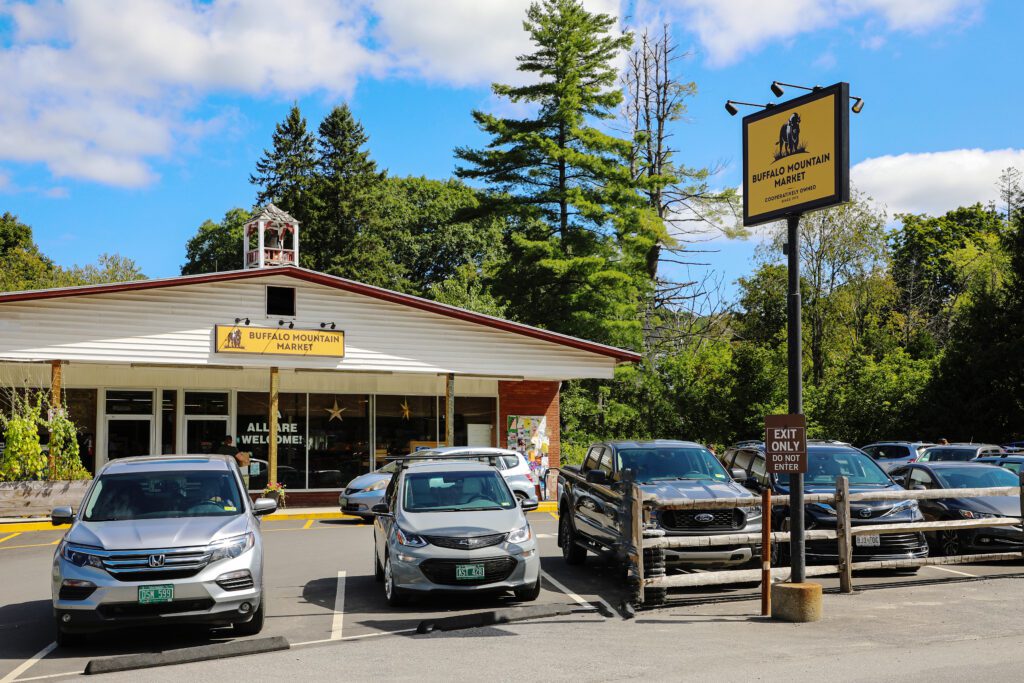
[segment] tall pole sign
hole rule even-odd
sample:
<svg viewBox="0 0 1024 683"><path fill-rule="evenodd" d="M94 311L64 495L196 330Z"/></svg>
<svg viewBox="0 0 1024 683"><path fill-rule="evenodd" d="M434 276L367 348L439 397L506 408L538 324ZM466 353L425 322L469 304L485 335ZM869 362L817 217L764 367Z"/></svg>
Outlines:
<svg viewBox="0 0 1024 683"><path fill-rule="evenodd" d="M743 120L743 210L745 227L783 219L787 220L788 294L788 408L791 419L803 421L802 398L802 338L799 257L799 219L802 212L834 206L849 201L849 85L841 82L748 115ZM804 458L803 467L790 473L791 582L802 583L805 579L804 504L803 472L807 464ZM773 429L769 421L765 429Z"/></svg>

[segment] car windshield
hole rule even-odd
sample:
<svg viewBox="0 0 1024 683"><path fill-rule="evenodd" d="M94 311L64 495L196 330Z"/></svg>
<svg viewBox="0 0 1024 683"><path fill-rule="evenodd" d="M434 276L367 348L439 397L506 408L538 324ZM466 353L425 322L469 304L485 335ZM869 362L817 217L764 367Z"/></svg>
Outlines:
<svg viewBox="0 0 1024 683"><path fill-rule="evenodd" d="M726 481L731 478L715 456L706 449L699 447L681 447L677 448L643 448L618 450L618 471L629 469L633 471L637 482L648 482L674 480L703 480Z"/></svg>
<svg viewBox="0 0 1024 683"><path fill-rule="evenodd" d="M880 467L869 457L858 451L829 449L824 451L809 450L808 455L808 469L804 479L805 485L834 487L838 477L842 475L847 477L851 486L888 486L893 483ZM780 474L775 476L779 485L788 489L790 483L789 474Z"/></svg>
<svg viewBox="0 0 1024 683"><path fill-rule="evenodd" d="M1016 487L1020 486L1018 476L1005 469L991 466L970 465L972 466L941 468L934 468L933 472L944 488L980 488L1003 487Z"/></svg>
<svg viewBox="0 0 1024 683"><path fill-rule="evenodd" d="M192 517L224 516L239 515L244 508L234 477L227 471L163 472L136 472L101 476L84 507L83 520L93 522Z"/></svg>
<svg viewBox="0 0 1024 683"><path fill-rule="evenodd" d="M901 459L910 457L908 446L886 445L881 445L873 447L875 451L874 456L878 460Z"/></svg>
<svg viewBox="0 0 1024 683"><path fill-rule="evenodd" d="M512 509L517 505L515 499L497 470L482 471L406 473L403 506L406 512L427 512Z"/></svg>
<svg viewBox="0 0 1024 683"><path fill-rule="evenodd" d="M967 461L972 459L977 455L977 450L972 448L932 448L925 452L922 460L933 462L948 461Z"/></svg>

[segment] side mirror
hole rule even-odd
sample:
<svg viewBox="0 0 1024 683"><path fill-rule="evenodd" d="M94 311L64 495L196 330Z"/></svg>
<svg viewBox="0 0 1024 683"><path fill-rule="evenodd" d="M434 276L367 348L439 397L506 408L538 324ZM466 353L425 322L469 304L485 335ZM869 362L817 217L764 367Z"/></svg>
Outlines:
<svg viewBox="0 0 1024 683"><path fill-rule="evenodd" d="M75 517L72 508L67 506L54 507L51 513L51 522L53 526L58 526L72 523Z"/></svg>
<svg viewBox="0 0 1024 683"><path fill-rule="evenodd" d="M589 470L586 475L586 479L587 483L602 485L607 484L608 479L606 471L601 470Z"/></svg>
<svg viewBox="0 0 1024 683"><path fill-rule="evenodd" d="M742 485L747 488L759 491L763 488L759 480L755 477L749 476L742 481Z"/></svg>
<svg viewBox="0 0 1024 683"><path fill-rule="evenodd" d="M735 467L730 469L730 473L733 479L737 481L744 481L748 479L746 471L742 468Z"/></svg>
<svg viewBox="0 0 1024 683"><path fill-rule="evenodd" d="M390 510L388 505L384 503L380 503L372 506L370 512L375 515L379 515L386 516L391 514Z"/></svg>
<svg viewBox="0 0 1024 683"><path fill-rule="evenodd" d="M525 512L531 511L537 509L539 505L538 501L529 498L525 498L521 500L520 507Z"/></svg>
<svg viewBox="0 0 1024 683"><path fill-rule="evenodd" d="M277 509L277 501L270 498L261 498L256 499L253 504L253 514L257 516L263 516L275 512Z"/></svg>

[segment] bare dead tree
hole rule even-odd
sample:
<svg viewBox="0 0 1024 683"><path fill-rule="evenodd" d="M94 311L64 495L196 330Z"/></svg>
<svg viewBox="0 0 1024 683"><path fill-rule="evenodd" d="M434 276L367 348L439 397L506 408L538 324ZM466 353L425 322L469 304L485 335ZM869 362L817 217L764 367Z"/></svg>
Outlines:
<svg viewBox="0 0 1024 683"><path fill-rule="evenodd" d="M682 80L677 73L678 62L687 56L672 39L667 23L656 36L644 30L629 57L623 83L626 93L624 114L633 142L629 163L634 180L665 227L665 236L650 246L646 255L646 270L654 288L645 322L648 348L678 347L683 340L715 333L726 313L721 294L721 278L705 272L680 280L667 275L665 270L684 271L688 276L709 266L699 256L712 250L698 248L729 228L723 228L725 217L734 224L737 211L734 190L717 191L710 189L710 179L721 169L688 167L679 161L680 149L673 145L675 123L685 120L688 99L697 93L696 83Z"/></svg>

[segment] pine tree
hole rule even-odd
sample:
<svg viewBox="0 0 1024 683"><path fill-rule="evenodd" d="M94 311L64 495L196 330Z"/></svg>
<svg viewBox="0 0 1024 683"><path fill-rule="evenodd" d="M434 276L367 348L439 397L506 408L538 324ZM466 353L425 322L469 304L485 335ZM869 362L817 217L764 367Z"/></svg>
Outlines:
<svg viewBox="0 0 1024 683"><path fill-rule="evenodd" d="M318 130L315 192L319 209L315 229L306 231L303 250L314 269L349 277L356 277L350 257L357 235L366 230L373 219L376 193L385 174L379 171L368 150L363 148L369 140L361 124L354 118L348 106L343 104L334 108L321 123Z"/></svg>
<svg viewBox="0 0 1024 683"><path fill-rule="evenodd" d="M491 209L515 216L518 227L506 233L509 261L496 271L495 289L508 303L509 314L521 320L612 343L635 345L639 342L638 299L644 284L642 257L657 237L659 223L644 206L626 162L632 143L604 132L593 123L613 118L621 99L614 62L618 54L632 43L630 34L614 35L616 19L608 15L588 13L578 0L546 0L530 5L524 25L537 51L518 57L518 70L536 76L536 81L525 86L492 85L493 93L514 103L537 105L537 116L523 119L505 118L474 110L474 121L492 139L484 149L458 148L455 155L465 164L456 169L459 177L486 182L493 191Z"/></svg>
<svg viewBox="0 0 1024 683"><path fill-rule="evenodd" d="M256 173L250 176L250 182L261 188L257 195L257 204L261 205L272 202L299 220L303 236L309 231L315 230L310 219L317 215L316 198L312 190L315 165L315 150L313 137L307 132L307 123L296 103L290 110L284 121L278 124L272 137L272 149L266 150L256 164Z"/></svg>

